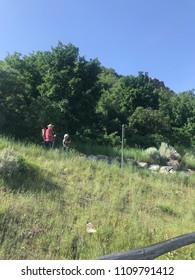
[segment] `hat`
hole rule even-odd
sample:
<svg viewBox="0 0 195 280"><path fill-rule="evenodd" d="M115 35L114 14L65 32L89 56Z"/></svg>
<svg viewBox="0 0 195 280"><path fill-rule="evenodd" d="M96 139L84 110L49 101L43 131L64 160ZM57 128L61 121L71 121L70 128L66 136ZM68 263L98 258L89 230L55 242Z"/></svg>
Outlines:
<svg viewBox="0 0 195 280"><path fill-rule="evenodd" d="M54 127L54 125L50 124L46 127Z"/></svg>

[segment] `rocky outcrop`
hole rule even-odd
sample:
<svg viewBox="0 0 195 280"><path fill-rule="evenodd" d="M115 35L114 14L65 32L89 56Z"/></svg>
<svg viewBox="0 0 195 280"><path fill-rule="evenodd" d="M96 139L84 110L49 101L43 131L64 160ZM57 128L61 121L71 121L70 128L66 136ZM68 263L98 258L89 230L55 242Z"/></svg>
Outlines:
<svg viewBox="0 0 195 280"><path fill-rule="evenodd" d="M182 158L180 154L176 151L176 149L166 143L161 143L161 145L159 149L155 148L156 147L151 147L145 150L145 151L149 158L149 162L136 161L134 158L127 158L124 162L124 164L126 164L142 169L147 169L154 172L158 172L162 174L168 174L178 172L178 171L183 172L187 175L191 173L191 170L186 168L185 167L182 162ZM110 164L114 163L114 162L119 164L122 162L121 161L120 157L114 157L106 156L101 154L99 155L90 155L85 157L89 160L100 160L108 162Z"/></svg>
<svg viewBox="0 0 195 280"><path fill-rule="evenodd" d="M181 155L177 152L175 148L171 146L166 143L162 142L160 147L159 149L159 153L162 159L169 161L171 160L175 160L179 162L183 159L182 158Z"/></svg>

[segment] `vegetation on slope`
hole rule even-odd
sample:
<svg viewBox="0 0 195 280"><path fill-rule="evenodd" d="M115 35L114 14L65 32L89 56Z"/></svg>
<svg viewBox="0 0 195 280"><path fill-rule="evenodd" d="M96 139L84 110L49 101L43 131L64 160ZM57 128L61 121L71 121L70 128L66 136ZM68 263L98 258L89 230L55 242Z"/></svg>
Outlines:
<svg viewBox="0 0 195 280"><path fill-rule="evenodd" d="M194 215L195 211L194 201L195 191L195 173L188 176L181 174L175 174L165 175L136 169L130 166L125 166L121 169L117 164L110 165L105 162L88 160L76 151L71 151L68 155L59 150L46 151L41 147L1 138L0 145L0 232L0 259L92 259L106 254L152 244L179 235L194 231L195 223ZM195 245L191 245L160 257L162 259L195 259ZM93 224L97 232L89 234L86 230L86 225L89 221ZM9 175L2 171L4 166L9 171L11 164L18 167L17 173L12 171ZM5 160L5 149L10 150L13 158L9 162L10 154ZM6 161L10 164L8 168L5 164Z"/></svg>

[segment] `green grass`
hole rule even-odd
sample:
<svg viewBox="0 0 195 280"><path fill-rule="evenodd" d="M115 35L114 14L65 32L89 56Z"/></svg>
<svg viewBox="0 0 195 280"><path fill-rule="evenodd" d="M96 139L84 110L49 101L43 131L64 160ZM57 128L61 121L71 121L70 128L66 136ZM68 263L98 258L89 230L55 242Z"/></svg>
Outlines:
<svg viewBox="0 0 195 280"><path fill-rule="evenodd" d="M191 169L195 170L195 155L194 155L187 153L186 153L184 157L184 162L187 167Z"/></svg>
<svg viewBox="0 0 195 280"><path fill-rule="evenodd" d="M109 146L102 146L94 143L74 143L74 148L88 155L93 154L97 155L98 154L104 154L102 155L117 157L121 157L121 146L117 146L113 147ZM149 158L147 154L144 149L134 148L129 148L125 147L124 150L124 157L125 161L127 158L132 158L136 160L143 161L149 161Z"/></svg>
<svg viewBox="0 0 195 280"><path fill-rule="evenodd" d="M121 169L117 164L110 165L105 162L88 160L83 156L74 150L67 154L62 151L55 150L46 152L42 147L18 142L4 138L0 138L0 153L5 148L12 148L17 155L24 159L25 169L16 177L7 178L1 175L0 185L0 259L93 259L103 255L149 245L183 234L194 231L195 225L195 206L194 202L195 192L195 173L188 176L181 174L174 174L166 175L135 169L130 166L125 166ZM163 256L158 259L195 259L195 245L190 245ZM128 157L143 158L143 151L133 150L127 151ZM86 225L88 221L92 222L98 232L92 234L86 233Z"/></svg>

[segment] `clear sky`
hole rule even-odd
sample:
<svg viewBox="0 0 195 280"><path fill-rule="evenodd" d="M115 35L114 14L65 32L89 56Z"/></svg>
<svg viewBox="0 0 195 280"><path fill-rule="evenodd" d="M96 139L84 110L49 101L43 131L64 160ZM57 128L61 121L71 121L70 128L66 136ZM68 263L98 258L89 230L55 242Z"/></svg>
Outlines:
<svg viewBox="0 0 195 280"><path fill-rule="evenodd" d="M148 72L150 77L154 77L164 82L168 87L176 92L180 92L193 89L195 88L195 0L0 0L0 60L3 60L8 53L12 54L16 51L23 55L27 55L33 52L49 50L57 45L60 40L64 45L71 43L79 48L79 52L80 56L85 56L87 60L91 58L98 58L101 64L108 68L113 68L118 74L127 75L137 75L139 71Z"/></svg>

